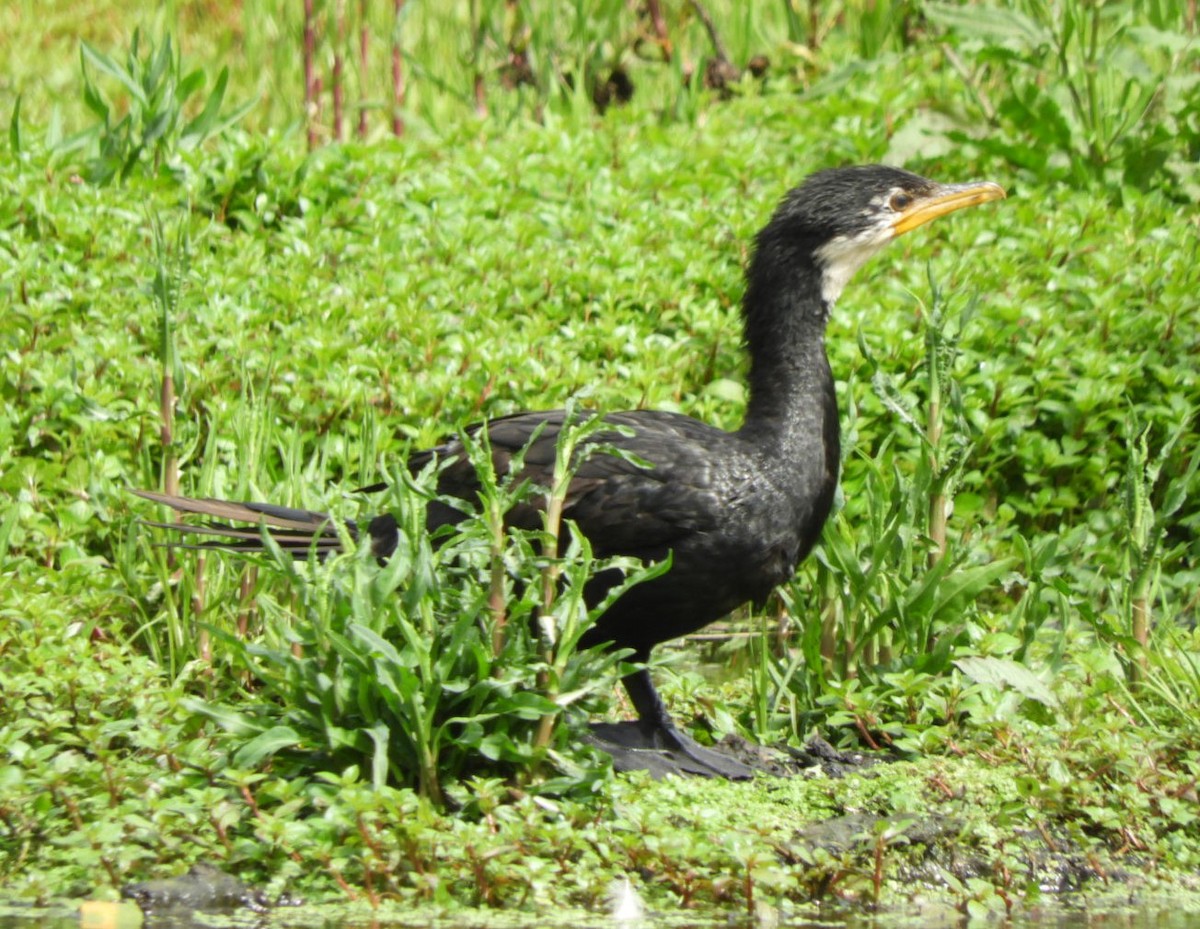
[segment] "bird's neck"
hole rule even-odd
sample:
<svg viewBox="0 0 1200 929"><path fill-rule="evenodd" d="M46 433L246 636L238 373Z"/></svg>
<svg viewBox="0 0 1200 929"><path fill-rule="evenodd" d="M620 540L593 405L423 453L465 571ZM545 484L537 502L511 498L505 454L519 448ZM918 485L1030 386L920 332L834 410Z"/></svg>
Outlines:
<svg viewBox="0 0 1200 929"><path fill-rule="evenodd" d="M830 303L822 291L822 273L808 254L777 254L764 250L761 245L751 265L743 308L746 344L750 360L748 408L742 434L755 440L787 444L809 441L826 430L834 401L832 376L826 356L824 338Z"/></svg>

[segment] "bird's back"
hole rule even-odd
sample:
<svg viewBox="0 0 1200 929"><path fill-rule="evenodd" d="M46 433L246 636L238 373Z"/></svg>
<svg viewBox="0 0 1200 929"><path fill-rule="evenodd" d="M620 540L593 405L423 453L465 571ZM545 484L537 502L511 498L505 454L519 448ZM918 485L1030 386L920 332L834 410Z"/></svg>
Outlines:
<svg viewBox="0 0 1200 929"><path fill-rule="evenodd" d="M786 580L810 548L833 496L824 462L778 460L752 441L679 414L657 411L634 411L604 415L605 428L588 437L597 449L576 462L564 505L564 516L574 521L600 557L623 555L653 561L672 558L668 572L627 592L609 609L587 641L609 641L640 650L699 629L748 601L762 601L776 585ZM504 474L517 459L522 462L521 476L543 487L551 484L557 443L568 418L563 411L518 414L487 423L487 439L497 471ZM420 469L434 456L453 460L439 475L440 492L473 501L480 486L475 472L458 439L410 457L410 468ZM540 507L533 502L518 505L509 515L509 523L531 529L541 525ZM587 599L596 603L619 578L615 573L605 572L590 585ZM454 511L442 507L432 521L455 519Z"/></svg>

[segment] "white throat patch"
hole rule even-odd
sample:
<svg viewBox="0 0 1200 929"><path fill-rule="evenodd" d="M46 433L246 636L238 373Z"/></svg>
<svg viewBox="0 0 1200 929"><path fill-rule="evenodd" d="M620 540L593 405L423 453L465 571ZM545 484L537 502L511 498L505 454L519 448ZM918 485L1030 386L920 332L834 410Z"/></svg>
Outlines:
<svg viewBox="0 0 1200 929"><path fill-rule="evenodd" d="M895 237L890 224L881 225L864 231L855 236L839 236L829 241L816 250L815 255L821 271L821 293L827 308L831 310L851 276L873 255Z"/></svg>

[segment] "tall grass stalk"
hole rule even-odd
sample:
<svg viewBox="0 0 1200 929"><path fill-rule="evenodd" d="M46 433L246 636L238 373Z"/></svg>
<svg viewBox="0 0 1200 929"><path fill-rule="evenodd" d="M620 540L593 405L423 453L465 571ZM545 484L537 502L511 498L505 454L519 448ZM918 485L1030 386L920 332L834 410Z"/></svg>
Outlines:
<svg viewBox="0 0 1200 929"><path fill-rule="evenodd" d="M1125 554L1127 566L1127 583L1123 606L1132 654L1128 654L1130 671L1138 679L1144 678L1149 664L1149 647L1153 622L1153 603L1164 560L1163 548L1170 519L1176 515L1186 501L1193 480L1200 466L1200 447L1194 451L1186 465L1169 470L1176 447L1190 435L1194 412L1190 412L1155 451L1150 450L1150 427L1141 425L1132 411L1126 422L1127 463L1124 479Z"/></svg>
<svg viewBox="0 0 1200 929"><path fill-rule="evenodd" d="M177 455L174 434L174 414L176 402L175 372L177 363L174 341L173 318L177 311L187 268L188 243L186 226L182 220L178 225L174 247L168 245L159 215L155 213L149 217L155 248L155 270L151 290L159 311L159 358L160 380L159 404L160 442L162 457L162 486L165 493L177 495L179 491Z"/></svg>
<svg viewBox="0 0 1200 929"><path fill-rule="evenodd" d="M402 24L406 0L394 0L391 48L391 128L393 136L400 137L406 132L403 113L406 97L406 81L405 77L402 38L403 34Z"/></svg>
<svg viewBox="0 0 1200 929"><path fill-rule="evenodd" d="M483 0L469 0L471 47L472 96L474 103L474 110L477 117L485 119L488 115L487 94L483 70L483 50L486 37L486 16L482 8Z"/></svg>
<svg viewBox="0 0 1200 929"><path fill-rule="evenodd" d="M303 0L302 52L304 116L306 131L306 141L309 150L315 149L317 141L317 128L316 123L318 108L317 98L319 94L318 79L315 72L316 25L314 19L314 0Z"/></svg>
<svg viewBox="0 0 1200 929"><path fill-rule="evenodd" d="M961 401L953 391L952 370L957 357L961 332L974 312L974 302L970 303L957 320L950 320L945 313L942 294L930 265L928 269L930 299L925 326L926 411L925 444L930 475L927 533L930 542L929 565L932 569L946 555L948 518L954 489L971 446L961 421ZM954 432L954 445L947 447L944 431L945 405L949 398L959 409L960 427Z"/></svg>
<svg viewBox="0 0 1200 929"><path fill-rule="evenodd" d="M369 0L359 0L358 61L359 87L364 88L368 87L369 77L370 24L368 17ZM368 108L363 100L358 107L358 115L356 127L356 135L359 140L366 140L369 131Z"/></svg>
<svg viewBox="0 0 1200 929"><path fill-rule="evenodd" d="M539 673L538 683L541 691L552 699L556 696L557 682L551 672L554 664L557 632L553 617L554 601L557 595L561 569L559 560L563 513L572 478L577 466L575 462L579 433L570 429L557 445L552 483L546 494L543 525L542 556L544 560L541 575L541 609L538 616L538 621L543 657L546 663L546 670ZM549 742L555 720L554 715L546 714L540 722L534 745L543 749Z"/></svg>
<svg viewBox="0 0 1200 929"><path fill-rule="evenodd" d="M665 18L660 0L646 0L645 7L653 29L656 41L664 60L669 62L672 58L672 46Z"/></svg>
<svg viewBox="0 0 1200 929"><path fill-rule="evenodd" d="M335 38L333 52L332 81L333 111L333 137L338 142L344 141L344 108L345 102L344 79L344 53L346 38L346 19L345 0L335 0Z"/></svg>

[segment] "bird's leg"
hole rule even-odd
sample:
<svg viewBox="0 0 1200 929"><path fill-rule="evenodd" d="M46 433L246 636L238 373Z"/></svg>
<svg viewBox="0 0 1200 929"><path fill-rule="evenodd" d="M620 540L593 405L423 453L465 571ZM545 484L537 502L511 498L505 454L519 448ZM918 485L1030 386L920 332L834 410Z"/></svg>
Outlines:
<svg viewBox="0 0 1200 929"><path fill-rule="evenodd" d="M673 732L678 734L675 726L653 684L648 668L644 667L623 678L623 683L638 715L638 725L641 732L648 738L664 732ZM649 657L635 656L635 660L644 661Z"/></svg>
<svg viewBox="0 0 1200 929"><path fill-rule="evenodd" d="M638 728L650 746L681 754L693 764L681 763L680 768L690 773L722 777L733 780L750 779L753 775L753 769L729 756L703 747L684 734L675 726L653 684L648 669L643 668L623 678L623 683L638 714ZM645 656L636 656L644 660Z"/></svg>

